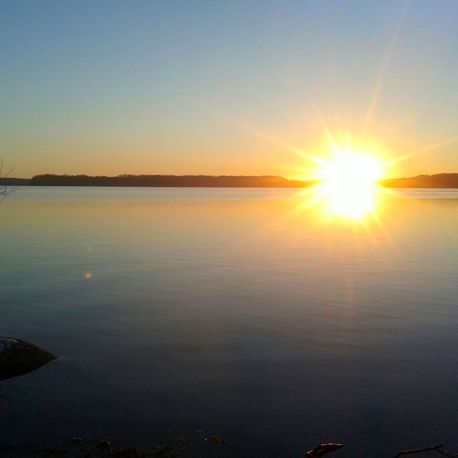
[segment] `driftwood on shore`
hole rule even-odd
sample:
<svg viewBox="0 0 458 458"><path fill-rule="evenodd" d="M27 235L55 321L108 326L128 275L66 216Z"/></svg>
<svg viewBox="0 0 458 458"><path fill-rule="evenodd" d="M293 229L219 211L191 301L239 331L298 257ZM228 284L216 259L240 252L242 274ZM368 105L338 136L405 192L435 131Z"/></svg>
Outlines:
<svg viewBox="0 0 458 458"><path fill-rule="evenodd" d="M458 454L449 453L443 450L444 444L439 444L441 445L436 445L422 448L408 449L401 451L396 454L394 458L399 458L406 455L417 454L428 452L436 452L440 454L449 458L458 458ZM320 458L324 455L328 453L333 452L343 447L343 444L337 443L323 443L308 451L304 453L304 458Z"/></svg>
<svg viewBox="0 0 458 458"><path fill-rule="evenodd" d="M320 444L314 448L304 453L304 458L320 458L324 455L331 452L335 451L343 447L343 444L339 443L322 443Z"/></svg>
<svg viewBox="0 0 458 458"><path fill-rule="evenodd" d="M57 443L36 449L31 449L11 447L7 449L0 448L0 456L12 458L40 458L58 455L63 455L68 458L102 458L106 457L133 458L171 458L195 456L190 447L197 444L189 437L182 437L169 441L166 445L143 448L126 448L113 445L111 438L90 438L76 437L69 441ZM304 453L304 458L319 458L326 454L341 449L344 445L340 443L322 443ZM397 458L406 455L427 452L437 452L449 458L458 458L457 454L451 454L442 450L443 445L438 445L423 448L409 449L398 452L394 457ZM211 436L207 437L201 436L196 440L209 444L213 442L221 446L226 446L227 441L218 436ZM213 456L210 450L203 451L199 449L200 456ZM218 441L208 440L218 437ZM7 455L1 454L3 449Z"/></svg>
<svg viewBox="0 0 458 458"><path fill-rule="evenodd" d="M39 368L46 364L52 360L56 359L56 356L49 352L44 350L37 346L19 339L10 337L0 337L0 380L23 375Z"/></svg>

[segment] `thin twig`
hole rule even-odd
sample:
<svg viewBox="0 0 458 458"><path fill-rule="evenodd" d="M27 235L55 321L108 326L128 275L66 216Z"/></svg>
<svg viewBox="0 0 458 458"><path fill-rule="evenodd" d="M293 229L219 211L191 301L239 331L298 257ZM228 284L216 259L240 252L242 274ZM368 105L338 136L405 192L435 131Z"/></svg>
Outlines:
<svg viewBox="0 0 458 458"><path fill-rule="evenodd" d="M444 450L438 449L436 450L443 455L444 455L450 458L456 458L457 456L456 454L454 455L448 453L443 451Z"/></svg>
<svg viewBox="0 0 458 458"><path fill-rule="evenodd" d="M443 443L439 445L424 448L405 450L400 452L395 455L395 458L397 458L404 455L411 454L426 452L431 451L436 451L442 454L451 458L454 458L454 455L451 455L447 453L440 449L443 447Z"/></svg>

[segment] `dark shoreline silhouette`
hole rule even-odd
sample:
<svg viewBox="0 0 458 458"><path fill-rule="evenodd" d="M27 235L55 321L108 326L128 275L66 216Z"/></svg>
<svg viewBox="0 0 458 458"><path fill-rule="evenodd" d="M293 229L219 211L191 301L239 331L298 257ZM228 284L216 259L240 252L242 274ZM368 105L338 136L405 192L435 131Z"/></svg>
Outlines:
<svg viewBox="0 0 458 458"><path fill-rule="evenodd" d="M458 173L439 173L441 174L427 175L423 175L407 178L400 178L388 179L381 181L382 185L386 187L403 188L458 188Z"/></svg>
<svg viewBox="0 0 458 458"><path fill-rule="evenodd" d="M30 178L29 185L36 186L107 186L130 187L254 187L258 188L267 187L281 188L288 187L306 187L312 183L296 180L289 180L282 177L274 176L219 176L197 175L185 175L181 176L169 175L121 175L112 177L102 176L70 175L38 175Z"/></svg>
<svg viewBox="0 0 458 458"><path fill-rule="evenodd" d="M226 187L249 188L305 188L315 185L317 181L291 180L277 176L225 176L191 175L178 176L174 175L122 175L110 177L106 176L66 175L44 174L35 176L29 179L17 178L0 178L0 185L9 186L79 186L126 187ZM393 188L458 188L458 173L442 173L433 175L420 175L415 177L387 179L380 182L383 186Z"/></svg>

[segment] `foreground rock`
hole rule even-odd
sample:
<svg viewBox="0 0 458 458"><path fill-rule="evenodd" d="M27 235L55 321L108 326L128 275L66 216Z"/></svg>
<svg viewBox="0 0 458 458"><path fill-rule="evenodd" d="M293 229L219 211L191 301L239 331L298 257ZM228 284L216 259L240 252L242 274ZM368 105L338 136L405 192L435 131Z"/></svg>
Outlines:
<svg viewBox="0 0 458 458"><path fill-rule="evenodd" d="M23 375L39 368L56 358L56 356L30 343L15 338L7 337L0 337L0 380Z"/></svg>

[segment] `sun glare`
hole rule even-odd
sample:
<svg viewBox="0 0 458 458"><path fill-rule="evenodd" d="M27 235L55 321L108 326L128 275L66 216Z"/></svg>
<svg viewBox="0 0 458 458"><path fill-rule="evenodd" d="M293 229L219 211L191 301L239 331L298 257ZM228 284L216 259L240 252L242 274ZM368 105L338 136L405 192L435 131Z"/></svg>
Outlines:
<svg viewBox="0 0 458 458"><path fill-rule="evenodd" d="M369 214L375 213L378 189L378 183L383 177L384 164L373 156L347 149L336 149L334 153L334 157L327 161L319 161L320 166L317 172L318 186L321 195L325 201L328 211L333 215L354 219L360 219Z"/></svg>

